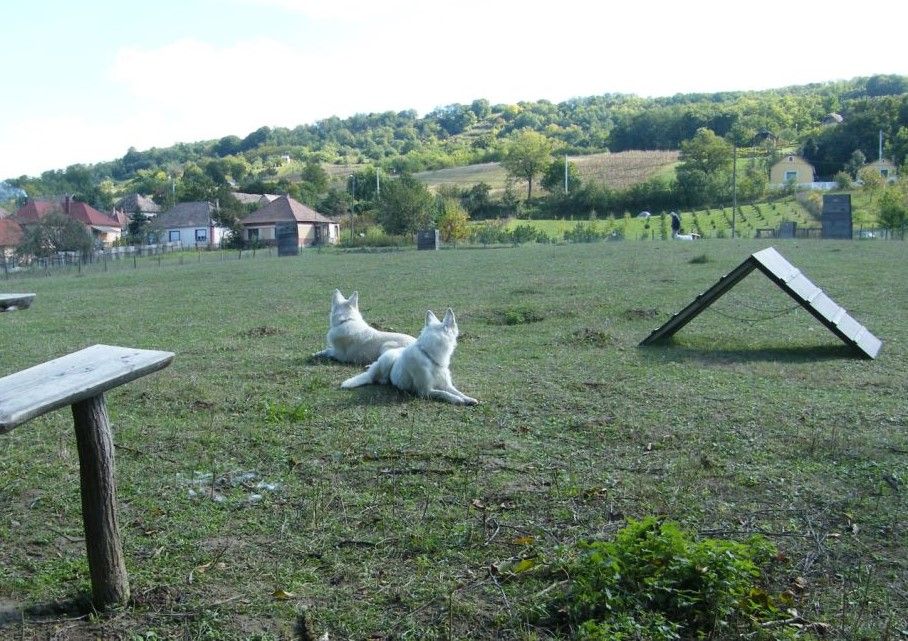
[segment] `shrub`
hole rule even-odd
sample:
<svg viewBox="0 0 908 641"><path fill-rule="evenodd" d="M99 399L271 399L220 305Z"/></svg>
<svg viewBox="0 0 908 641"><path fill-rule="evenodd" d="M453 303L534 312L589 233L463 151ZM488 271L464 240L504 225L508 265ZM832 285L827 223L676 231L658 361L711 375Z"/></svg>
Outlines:
<svg viewBox="0 0 908 641"><path fill-rule="evenodd" d="M514 229L507 232L510 241L515 247L523 243L533 241L538 238L538 233L535 228L530 225L524 224L519 224Z"/></svg>
<svg viewBox="0 0 908 641"><path fill-rule="evenodd" d="M587 224L581 223L577 223L573 229L564 232L564 239L569 242L576 243L587 242L594 242L604 239L608 234L604 231L600 229L599 225L595 222L591 222Z"/></svg>
<svg viewBox="0 0 908 641"><path fill-rule="evenodd" d="M557 607L568 616L569 623L577 632L577 638L588 640L623 639L648 639L667 640L708 636L719 627L758 625L759 618L776 612L767 595L754 584L760 576L760 565L769 561L775 550L764 537L755 536L744 542L715 539L694 540L675 523L649 517L639 521L631 520L616 536L615 541L582 543L577 554L566 563L566 573L572 577L571 587Z"/></svg>

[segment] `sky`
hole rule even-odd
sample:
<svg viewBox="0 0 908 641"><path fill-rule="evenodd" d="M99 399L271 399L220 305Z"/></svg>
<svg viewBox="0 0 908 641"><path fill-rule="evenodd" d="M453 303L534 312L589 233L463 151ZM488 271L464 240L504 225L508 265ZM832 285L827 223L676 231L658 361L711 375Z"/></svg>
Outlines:
<svg viewBox="0 0 908 641"><path fill-rule="evenodd" d="M234 135L242 137L263 126L292 128L335 116L414 109L422 116L438 107L486 98L492 105L545 99L554 102L610 92L652 97L688 93L768 89L881 74L908 75L908 55L902 41L907 10L902 0L884 0L843 10L837 5L797 0L746 2L707 0L554 0L376 0L34 0L8 3L0 10L0 179L114 160L127 152Z"/></svg>

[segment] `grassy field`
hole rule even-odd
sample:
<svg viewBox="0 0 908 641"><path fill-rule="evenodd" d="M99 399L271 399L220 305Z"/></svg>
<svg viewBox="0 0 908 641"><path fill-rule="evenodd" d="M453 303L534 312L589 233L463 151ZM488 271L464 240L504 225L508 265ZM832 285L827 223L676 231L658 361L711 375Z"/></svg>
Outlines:
<svg viewBox="0 0 908 641"><path fill-rule="evenodd" d="M604 217L594 221L576 216L552 220L512 220L508 222L508 229L524 223L547 233L554 240L563 240L565 232L574 229L578 223L588 224L592 223L603 233L619 232L627 240L662 240L670 236L670 221L667 211L664 223L660 216L661 212L649 212L653 215L648 219L637 217L636 213L620 218ZM767 203L740 205L734 224L737 238L756 238L758 230L778 229L780 221L784 220L796 222L799 228L819 228L820 223L807 212L793 197ZM683 232L699 232L704 239L717 238L730 238L732 226L732 207L726 207L680 212Z"/></svg>
<svg viewBox="0 0 908 641"><path fill-rule="evenodd" d="M604 153L581 156L569 157L569 161L575 164L583 181L593 181L604 184L614 189L621 189L656 176L673 177L674 168L678 160L678 151L630 151L615 153ZM467 189L482 181L491 186L494 193L504 190L507 174L503 167L498 162L465 166L418 173L414 175L431 188L436 189L443 185L452 185ZM537 190L541 189L537 182L534 186Z"/></svg>
<svg viewBox="0 0 908 641"><path fill-rule="evenodd" d="M298 257L215 262L169 261L136 269L3 281L3 291L36 291L31 309L0 315L0 376L95 343L175 351L173 366L106 395L115 434L121 527L134 602L108 615L87 615L77 608L89 585L81 526L77 456L69 411L56 411L0 437L0 639L289 639L302 612L316 637L335 639L562 639L546 614L548 602L571 587L558 561L577 541L612 538L627 519L652 515L672 519L698 535L738 539L760 531L779 549L761 579L766 591L801 618L779 609L777 619L804 625L823 623L827 639L900 639L908 626L908 585L905 518L908 471L908 290L905 286L905 242L776 241L775 248L884 342L878 360L862 360L757 272L751 275L662 347L638 348L638 342L767 241L703 241L699 243L620 243L375 253L307 251ZM464 409L410 397L386 387L338 389L357 367L310 359L323 345L331 292L358 290L365 318L386 329L418 333L426 309L454 308L462 334L452 367L457 387L482 402ZM751 638L795 638L794 626L767 622ZM712 639L740 638L734 625Z"/></svg>

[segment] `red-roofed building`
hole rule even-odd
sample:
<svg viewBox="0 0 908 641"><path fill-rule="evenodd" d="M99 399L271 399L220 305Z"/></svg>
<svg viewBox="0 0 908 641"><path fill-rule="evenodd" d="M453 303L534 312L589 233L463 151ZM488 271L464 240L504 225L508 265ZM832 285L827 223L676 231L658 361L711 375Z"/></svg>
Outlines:
<svg viewBox="0 0 908 641"><path fill-rule="evenodd" d="M259 209L242 220L244 241L276 241L276 226L289 224L296 226L298 247L303 247L321 244L338 244L340 237L340 225L318 212L287 196L281 196Z"/></svg>
<svg viewBox="0 0 908 641"><path fill-rule="evenodd" d="M0 221L0 259L5 261L14 254L16 249L21 242L24 234L21 226L15 221L10 218L2 218Z"/></svg>
<svg viewBox="0 0 908 641"><path fill-rule="evenodd" d="M39 223L45 216L51 213L60 213L68 216L80 222L89 230L96 242L108 247L121 237L123 228L122 221L101 212L85 203L74 200L68 195L62 198L50 199L31 199L16 212L13 217L19 224L25 227Z"/></svg>

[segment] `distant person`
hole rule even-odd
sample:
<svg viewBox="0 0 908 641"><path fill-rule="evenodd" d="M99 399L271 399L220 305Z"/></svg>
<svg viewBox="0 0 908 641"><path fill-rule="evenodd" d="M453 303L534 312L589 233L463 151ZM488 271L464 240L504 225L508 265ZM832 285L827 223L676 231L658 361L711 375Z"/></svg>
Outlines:
<svg viewBox="0 0 908 641"><path fill-rule="evenodd" d="M670 213L671 217L671 222L672 236L678 235L681 231L681 221L680 217L677 212L673 211Z"/></svg>

